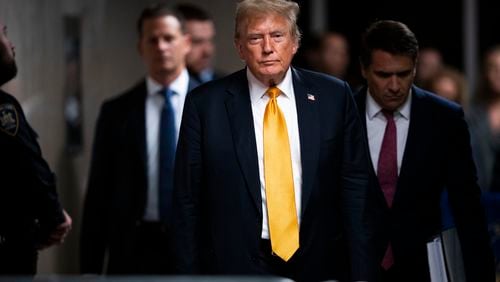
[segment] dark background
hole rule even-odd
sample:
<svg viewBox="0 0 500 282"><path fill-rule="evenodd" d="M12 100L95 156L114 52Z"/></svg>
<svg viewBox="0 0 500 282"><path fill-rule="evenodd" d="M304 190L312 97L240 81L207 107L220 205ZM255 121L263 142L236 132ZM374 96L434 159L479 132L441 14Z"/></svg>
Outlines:
<svg viewBox="0 0 500 282"><path fill-rule="evenodd" d="M370 23L384 19L397 20L405 23L416 35L421 48L426 47L434 47L442 52L444 63L464 71L463 51L463 0L450 0L446 1L440 0L401 1L389 0L373 1L345 0L343 1L327 1L327 30L341 32L349 39L351 51L351 74L359 75L358 61L360 36ZM496 44L500 44L500 0L481 0L477 2L478 12L478 49L480 58L487 49ZM306 0L297 0L302 9L299 19L299 24L304 34L302 45L298 55L297 64L306 67L301 56L308 47L316 44L309 30L311 2Z"/></svg>

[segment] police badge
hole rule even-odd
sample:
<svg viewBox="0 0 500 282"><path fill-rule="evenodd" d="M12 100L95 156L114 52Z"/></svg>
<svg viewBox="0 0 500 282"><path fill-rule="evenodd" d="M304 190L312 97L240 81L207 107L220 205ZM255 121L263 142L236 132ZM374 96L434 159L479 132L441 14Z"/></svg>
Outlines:
<svg viewBox="0 0 500 282"><path fill-rule="evenodd" d="M9 103L5 103L7 104L1 104L0 107L0 130L6 133L11 136L15 136L17 134L19 125L18 113L14 105Z"/></svg>

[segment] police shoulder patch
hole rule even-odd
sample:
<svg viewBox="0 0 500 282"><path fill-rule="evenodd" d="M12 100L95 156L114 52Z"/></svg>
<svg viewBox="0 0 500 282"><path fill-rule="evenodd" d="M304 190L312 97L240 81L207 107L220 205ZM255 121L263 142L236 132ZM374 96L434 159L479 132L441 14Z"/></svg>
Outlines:
<svg viewBox="0 0 500 282"><path fill-rule="evenodd" d="M14 105L10 103L0 104L0 130L11 136L15 136L17 134L19 127L19 120L17 111Z"/></svg>

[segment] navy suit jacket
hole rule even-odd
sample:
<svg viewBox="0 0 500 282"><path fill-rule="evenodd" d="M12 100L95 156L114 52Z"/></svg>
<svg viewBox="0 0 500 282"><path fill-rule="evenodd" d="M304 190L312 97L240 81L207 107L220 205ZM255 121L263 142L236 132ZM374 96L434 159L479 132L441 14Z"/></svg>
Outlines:
<svg viewBox="0 0 500 282"><path fill-rule="evenodd" d="M262 225L262 211L258 162L254 126L246 73L244 69L217 81L209 82L195 89L186 100L177 153L175 185L174 189L176 218L175 226L180 270L185 273L236 274L268 274L259 264L259 247ZM344 279L349 271L349 257L354 274L353 279L366 280L368 255L367 246L368 238L364 218L368 176L367 156L360 122L349 87L346 83L332 77L299 69L292 68L294 89L296 98L302 162L302 206L300 232L300 247L291 260L298 264L294 279L302 281L311 281L333 279Z"/></svg>
<svg viewBox="0 0 500 282"><path fill-rule="evenodd" d="M107 101L102 105L96 126L88 184L83 213L80 250L80 265L82 273L99 273L126 274L133 270L131 258L138 224L142 219L146 203L148 186L147 181L146 129L145 124L145 103L147 95L147 87L144 79L136 85L122 94ZM191 77L187 90L192 90L197 85ZM107 269L104 270L106 253L108 253Z"/></svg>
<svg viewBox="0 0 500 282"><path fill-rule="evenodd" d="M412 93L410 121L405 149L392 208L389 209L371 164L370 193L373 200L368 203L374 204L372 217L376 230L376 243L378 262L382 261L389 239L391 243L395 262L405 275L400 281L430 281L428 268L426 244L434 236L440 233L442 225L441 218L440 198L444 189L448 190L450 204L461 244L464 259L467 281L494 281L494 271L493 260L483 208L480 202L480 190L477 184L476 171L472 157L469 133L462 108L456 104L416 87L412 87ZM355 95L355 99L366 130L366 101L367 89L363 88Z"/></svg>

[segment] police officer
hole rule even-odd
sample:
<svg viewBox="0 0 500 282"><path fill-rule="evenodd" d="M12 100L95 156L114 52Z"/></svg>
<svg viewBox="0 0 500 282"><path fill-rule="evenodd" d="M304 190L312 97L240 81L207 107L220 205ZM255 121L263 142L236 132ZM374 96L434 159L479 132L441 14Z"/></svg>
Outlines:
<svg viewBox="0 0 500 282"><path fill-rule="evenodd" d="M55 187L54 175L42 157L36 134L27 121L20 105L14 97L0 90L0 275L31 275L36 273L38 251L49 246L62 243L71 228L71 219L65 211L61 208ZM0 86L14 78L18 72L14 58L14 47L6 35L7 27L0 22Z"/></svg>

